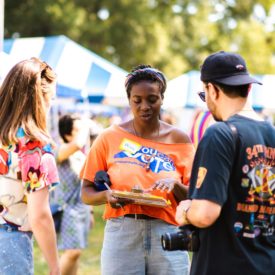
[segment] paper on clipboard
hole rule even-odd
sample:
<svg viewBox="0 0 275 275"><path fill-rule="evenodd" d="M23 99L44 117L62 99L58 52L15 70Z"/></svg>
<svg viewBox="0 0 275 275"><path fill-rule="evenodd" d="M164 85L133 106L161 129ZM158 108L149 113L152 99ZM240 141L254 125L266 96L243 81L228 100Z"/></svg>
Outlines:
<svg viewBox="0 0 275 275"><path fill-rule="evenodd" d="M160 207L166 207L171 205L171 201L167 200L160 196L156 196L151 194L145 193L141 193L125 191L112 190L112 196L116 197L114 198L128 199L133 201L133 204L145 205L149 206Z"/></svg>

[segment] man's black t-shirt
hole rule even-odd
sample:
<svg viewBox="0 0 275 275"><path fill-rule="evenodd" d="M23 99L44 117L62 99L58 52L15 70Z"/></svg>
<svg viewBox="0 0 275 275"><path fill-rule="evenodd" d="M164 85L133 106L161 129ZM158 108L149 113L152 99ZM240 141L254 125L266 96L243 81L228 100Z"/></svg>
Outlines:
<svg viewBox="0 0 275 275"><path fill-rule="evenodd" d="M257 121L238 115L234 115L227 121L237 127L238 135L236 140L230 127L225 122L219 122L208 128L200 143L195 157L190 185L189 195L191 199L204 199L215 202L222 206L221 214L215 223L211 226L200 230L200 250L193 255L191 275L233 275L238 274L261 275L268 275L275 274L275 179L275 129L269 122Z"/></svg>

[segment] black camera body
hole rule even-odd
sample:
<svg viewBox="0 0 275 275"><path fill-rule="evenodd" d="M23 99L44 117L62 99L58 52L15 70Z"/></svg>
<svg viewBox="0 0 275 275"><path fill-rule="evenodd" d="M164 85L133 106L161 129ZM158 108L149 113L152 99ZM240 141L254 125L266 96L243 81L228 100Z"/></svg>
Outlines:
<svg viewBox="0 0 275 275"><path fill-rule="evenodd" d="M199 235L198 228L197 228L192 225L184 225L186 226L181 226L179 227L179 231L175 233L165 233L165 234L161 236L161 241L163 249L168 251L181 250L185 250L194 252L198 251L200 243L199 239Z"/></svg>

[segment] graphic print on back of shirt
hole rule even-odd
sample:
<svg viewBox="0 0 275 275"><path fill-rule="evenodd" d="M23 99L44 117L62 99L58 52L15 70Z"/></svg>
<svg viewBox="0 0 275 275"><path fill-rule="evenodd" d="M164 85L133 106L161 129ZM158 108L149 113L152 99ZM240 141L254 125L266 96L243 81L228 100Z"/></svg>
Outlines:
<svg viewBox="0 0 275 275"><path fill-rule="evenodd" d="M241 235L248 238L254 238L261 235L264 236L273 236L275 229L275 155L275 148L267 147L263 145L255 145L251 148L246 148L246 154L249 165L244 165L242 171L244 175L241 182L241 186L247 193L245 201L237 203L237 211L242 214L245 213L248 215L248 219L243 220L242 218L234 224L234 228L237 235Z"/></svg>
<svg viewBox="0 0 275 275"><path fill-rule="evenodd" d="M123 140L120 146L121 151L114 155L114 158L117 159L116 162L142 166L148 171L151 171L155 173L158 173L162 171L175 171L175 166L173 160L167 155L153 148L141 145L131 140L127 139L123 139Z"/></svg>

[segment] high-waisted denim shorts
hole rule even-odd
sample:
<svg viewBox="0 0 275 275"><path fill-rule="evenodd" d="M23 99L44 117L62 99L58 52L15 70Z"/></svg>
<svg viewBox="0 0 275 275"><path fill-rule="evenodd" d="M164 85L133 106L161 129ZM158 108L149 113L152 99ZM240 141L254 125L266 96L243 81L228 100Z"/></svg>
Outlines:
<svg viewBox="0 0 275 275"><path fill-rule="evenodd" d="M30 232L24 232L18 231L13 227L9 225L1 225L0 228L0 275L31 275L34 273L33 268L33 255L32 248L33 250L32 233Z"/></svg>

